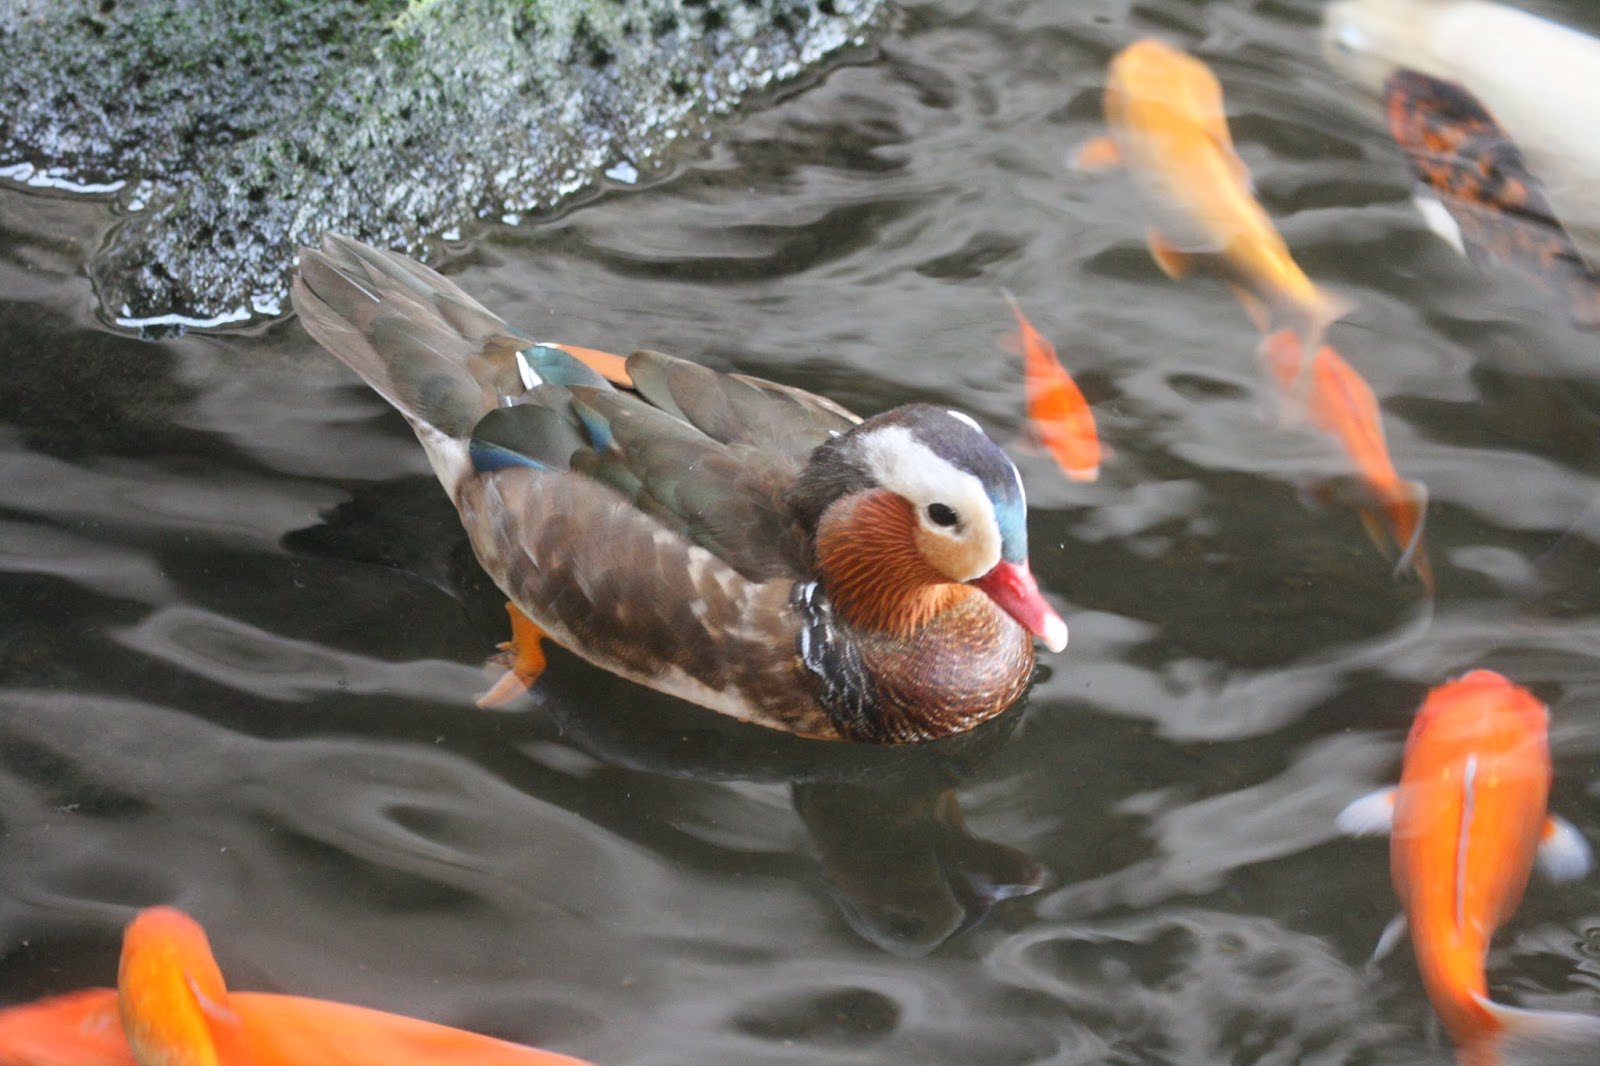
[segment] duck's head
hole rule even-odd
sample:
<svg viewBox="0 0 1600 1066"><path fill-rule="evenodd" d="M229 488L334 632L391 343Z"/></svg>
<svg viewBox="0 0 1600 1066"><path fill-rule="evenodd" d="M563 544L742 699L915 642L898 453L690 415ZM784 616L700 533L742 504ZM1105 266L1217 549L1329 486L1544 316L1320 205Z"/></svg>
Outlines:
<svg viewBox="0 0 1600 1066"><path fill-rule="evenodd" d="M1054 652L1065 647L1068 628L1042 596L1028 564L1025 493L1017 468L969 415L932 405L912 403L865 421L818 447L790 495L791 507L815 539L817 567L837 609L851 622L884 629L912 629L965 585L977 589Z"/></svg>

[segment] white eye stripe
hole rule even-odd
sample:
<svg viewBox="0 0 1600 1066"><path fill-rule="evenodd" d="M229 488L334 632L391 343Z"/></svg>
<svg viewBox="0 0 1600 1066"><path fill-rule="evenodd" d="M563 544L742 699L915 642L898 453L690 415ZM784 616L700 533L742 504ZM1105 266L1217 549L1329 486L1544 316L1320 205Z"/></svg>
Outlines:
<svg viewBox="0 0 1600 1066"><path fill-rule="evenodd" d="M933 502L941 502L961 513L982 513L982 507L989 506L980 480L973 474L957 467L917 439L911 431L901 426L888 426L866 435L861 441L861 449L869 472L877 482L917 504L920 509Z"/></svg>
<svg viewBox="0 0 1600 1066"><path fill-rule="evenodd" d="M859 437L860 454L871 477L880 485L906 499L917 512L921 530L960 547L963 564L954 572L984 573L999 560L1002 540L993 504L980 478L937 454L905 426L890 425ZM948 507L958 515L958 525L940 527L928 514L928 506L937 503Z"/></svg>

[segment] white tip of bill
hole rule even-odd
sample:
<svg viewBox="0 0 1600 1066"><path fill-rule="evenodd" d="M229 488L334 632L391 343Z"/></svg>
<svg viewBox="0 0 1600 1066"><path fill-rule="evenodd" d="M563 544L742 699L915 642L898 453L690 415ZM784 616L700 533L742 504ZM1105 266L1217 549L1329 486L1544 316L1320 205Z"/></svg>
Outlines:
<svg viewBox="0 0 1600 1066"><path fill-rule="evenodd" d="M1045 622L1041 638L1046 647L1052 652L1060 653L1066 647L1068 640L1068 632L1066 624L1059 616L1052 614Z"/></svg>

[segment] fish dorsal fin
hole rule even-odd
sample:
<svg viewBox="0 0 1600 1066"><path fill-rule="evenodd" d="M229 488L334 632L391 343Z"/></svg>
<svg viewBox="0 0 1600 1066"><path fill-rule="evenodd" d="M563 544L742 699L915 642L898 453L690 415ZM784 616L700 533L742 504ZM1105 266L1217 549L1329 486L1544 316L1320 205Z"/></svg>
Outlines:
<svg viewBox="0 0 1600 1066"><path fill-rule="evenodd" d="M1466 755L1461 777L1461 815L1458 830L1454 860L1455 885L1454 890L1456 929L1466 928L1465 906L1467 885L1469 849L1475 812L1478 763L1478 757L1476 753Z"/></svg>

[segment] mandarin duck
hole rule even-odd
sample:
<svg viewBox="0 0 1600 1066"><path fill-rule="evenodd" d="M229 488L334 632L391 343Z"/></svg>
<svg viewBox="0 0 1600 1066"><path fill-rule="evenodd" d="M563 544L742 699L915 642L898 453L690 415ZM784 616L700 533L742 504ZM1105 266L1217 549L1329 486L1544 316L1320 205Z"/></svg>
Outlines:
<svg viewBox="0 0 1600 1066"><path fill-rule="evenodd" d="M970 416L935 405L908 404L863 420L830 400L790 386L712 369L651 350L620 356L526 339L441 274L403 256L330 235L319 249L302 248L292 302L307 332L392 404L410 423L459 513L480 564L517 610L553 641L606 671L735 718L805 737L899 744L961 733L1009 708L1025 693L1034 666L1033 635L1055 652L1066 645L1067 626L1042 596L1028 564L1025 493L1017 468Z"/></svg>

